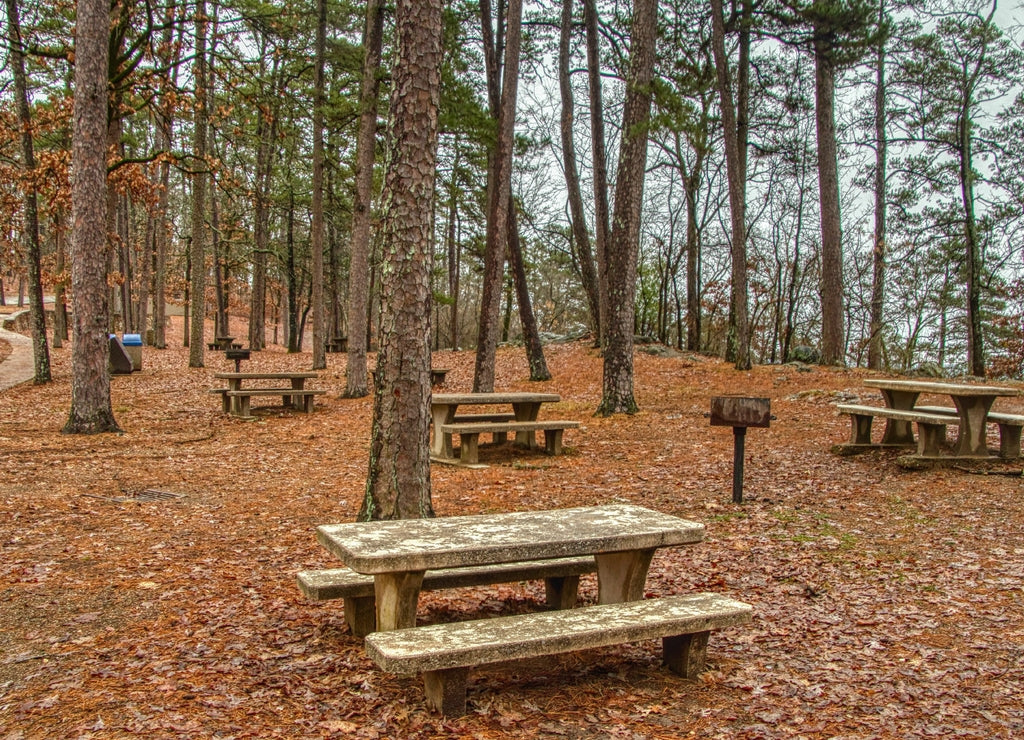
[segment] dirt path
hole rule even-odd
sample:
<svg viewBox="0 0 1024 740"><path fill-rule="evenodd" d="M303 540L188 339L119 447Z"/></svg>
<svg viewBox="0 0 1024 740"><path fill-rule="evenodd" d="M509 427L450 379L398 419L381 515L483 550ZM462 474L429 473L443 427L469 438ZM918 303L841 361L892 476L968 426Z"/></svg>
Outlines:
<svg viewBox="0 0 1024 740"><path fill-rule="evenodd" d="M11 353L0 361L0 392L17 385L32 380L34 372L31 340L23 335L0 328L0 338L10 345Z"/></svg>

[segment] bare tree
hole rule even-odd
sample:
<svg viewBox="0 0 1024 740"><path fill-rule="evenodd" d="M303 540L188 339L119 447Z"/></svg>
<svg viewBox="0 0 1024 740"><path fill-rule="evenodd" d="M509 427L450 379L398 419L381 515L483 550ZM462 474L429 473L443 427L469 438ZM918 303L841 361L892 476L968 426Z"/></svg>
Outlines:
<svg viewBox="0 0 1024 740"><path fill-rule="evenodd" d="M603 394L597 413L606 416L619 412L635 413L638 409L633 392L633 341L637 263L641 213L650 117L651 91L656 42L657 0L636 0L633 11L629 70L627 80L612 227L606 256L607 262L601 285L608 304L603 371Z"/></svg>
<svg viewBox="0 0 1024 740"><path fill-rule="evenodd" d="M31 326L34 364L34 383L39 384L50 382L51 378L49 350L46 335L41 266L41 249L38 216L38 201L33 178L26 178L24 184L24 240L26 244L26 259L28 270ZM21 133L23 167L28 174L36 168L25 68L23 45L21 35L17 0L6 0L8 23L9 56L14 77L16 104Z"/></svg>
<svg viewBox="0 0 1024 740"><path fill-rule="evenodd" d="M311 310L313 314L313 327L312 370L326 369L324 290L324 210L323 206L324 176L324 116L325 94L324 68L325 64L327 11L326 0L318 0L315 48L313 131L313 163L311 240L312 290Z"/></svg>
<svg viewBox="0 0 1024 740"><path fill-rule="evenodd" d="M489 157L487 233L479 326L473 388L477 392L493 392L503 270L508 247L508 222L511 197L511 169L521 43L521 0L509 0L507 10L507 31L504 48L503 76L499 95L496 91L498 76L498 50L493 38L490 0L482 0L480 8L487 67L488 88L491 113L497 122L497 136L494 149Z"/></svg>
<svg viewBox="0 0 1024 740"><path fill-rule="evenodd" d="M563 166L570 212L574 249L579 267L595 337L601 337L600 314L600 294L596 267L585 215L577 165L573 132L575 115L575 107L569 70L569 57L574 0L563 0L559 46L558 68L561 109L560 126Z"/></svg>
<svg viewBox="0 0 1024 740"><path fill-rule="evenodd" d="M190 251L191 275L190 287L191 323L189 334L189 367L203 367L204 361L205 291L206 287L205 250L206 235L205 210L207 171L207 127L208 113L206 103L207 88L206 59L206 42L207 24L205 0L198 0L196 8L196 49L194 71L195 82L194 151L195 163L192 174L191 238Z"/></svg>
<svg viewBox="0 0 1024 740"><path fill-rule="evenodd" d="M372 193L379 92L379 72L381 57L384 12L380 0L367 0L364 34L364 55L360 96L360 116L356 147L356 178L349 275L349 298L346 397L355 398L367 395L367 331L369 307L369 275L370 229L372 210Z"/></svg>

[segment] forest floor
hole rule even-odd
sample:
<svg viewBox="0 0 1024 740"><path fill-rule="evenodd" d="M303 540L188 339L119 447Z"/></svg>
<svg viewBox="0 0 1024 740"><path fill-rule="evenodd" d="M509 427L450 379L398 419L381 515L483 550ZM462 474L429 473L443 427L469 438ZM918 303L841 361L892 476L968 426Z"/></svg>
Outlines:
<svg viewBox="0 0 1024 740"><path fill-rule="evenodd" d="M0 738L359 738L1007 738L1024 736L1024 517L1020 463L910 471L897 466L895 452L839 457L829 450L848 436L848 423L833 408L841 399L881 400L861 384L867 372L765 365L740 373L719 360L685 354L636 352L637 415L595 418L601 387L601 357L586 342L545 347L553 381L530 384L522 349L502 348L498 353L497 388L558 392L563 400L547 413L583 423L565 434L566 455L552 458L507 447L482 447L483 470L437 465L430 472L437 516L627 502L700 521L708 532L701 544L657 552L648 581L648 597L702 590L720 592L754 605L754 622L711 635L707 671L696 681L683 680L660 666L660 645L651 642L488 667L471 672L467 716L451 720L424 709L422 681L381 672L346 628L340 602L307 603L294 585L297 570L336 565L313 535L317 524L354 520L366 477L372 398L342 399L345 355L328 355L328 370L309 386L328 389L311 416L269 409L250 422L224 415L214 395L212 373L233 368L221 353L206 353L207 368L188 369L179 326L167 350L144 349L143 371L112 378L113 409L124 434L61 436L70 405L69 349L53 350L54 383L19 385L0 396ZM543 583L425 593L419 602L421 624L534 610L543 600ZM708 426L709 397L726 393L770 397L774 422L748 434L744 504L731 503L733 431ZM475 357L469 352L439 352L434 366L451 368L444 390L469 391ZM311 356L272 349L254 355L245 369L309 369ZM145 502L138 494L153 488L183 497ZM580 585L583 603L596 600L596 582L587 576ZM998 403L1004 410L1024 412L1024 398Z"/></svg>

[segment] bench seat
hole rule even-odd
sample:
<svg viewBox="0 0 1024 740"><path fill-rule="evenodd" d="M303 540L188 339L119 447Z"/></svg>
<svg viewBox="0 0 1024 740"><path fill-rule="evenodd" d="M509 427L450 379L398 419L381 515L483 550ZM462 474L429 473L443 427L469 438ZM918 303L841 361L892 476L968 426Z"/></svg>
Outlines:
<svg viewBox="0 0 1024 740"><path fill-rule="evenodd" d="M880 417L906 423L916 423L919 431L917 446L917 455L923 457L939 457L939 447L946 442L946 427L950 425L958 425L960 420L955 416L927 412L917 409L907 410L851 404L839 404L836 409L841 413L851 415L851 440L848 447L874 447L871 442L871 426L873 417Z"/></svg>
<svg viewBox="0 0 1024 740"><path fill-rule="evenodd" d="M580 575L596 572L596 563L593 557L588 556L431 570L425 573L420 590L436 590L545 579L546 604L553 609L569 609L576 603ZM362 637L373 631L375 624L374 576L356 573L348 568L302 571L296 575L299 590L312 601L343 599L346 621L354 635Z"/></svg>
<svg viewBox="0 0 1024 740"><path fill-rule="evenodd" d="M223 394L225 399L237 399L239 404L238 415L245 417L250 416L250 398L254 396L260 397L265 396L281 396L283 405L287 407L295 407L307 413L313 413L315 396L325 394L327 390L319 389L298 389L290 388L261 388L243 389L235 391L227 391Z"/></svg>
<svg viewBox="0 0 1024 740"><path fill-rule="evenodd" d="M989 411L986 416L986 421L997 425L1000 435L1000 448L999 457L1006 459L1018 459L1021 455L1021 434L1024 427L1024 415L1009 414ZM924 406L914 408L924 412L946 415L958 416L957 409L950 407Z"/></svg>
<svg viewBox="0 0 1024 740"><path fill-rule="evenodd" d="M544 431L545 449L549 455L559 455L562 451L562 434L565 429L574 429L580 427L580 422L569 420L538 420L536 421L512 421L496 422L490 421L451 423L441 425L439 433L448 435L460 434L460 459L462 463L474 464L478 462L478 438L481 433L506 434L510 432L527 435L528 446L534 448L533 435L536 431Z"/></svg>
<svg viewBox="0 0 1024 740"><path fill-rule="evenodd" d="M464 622L447 623L369 634L365 643L368 656L384 670L402 674L422 673L428 706L453 717L466 713L466 683L470 667L577 651L662 637L663 661L673 672L692 679L703 670L709 631L750 622L752 606L711 592L503 617Z"/></svg>

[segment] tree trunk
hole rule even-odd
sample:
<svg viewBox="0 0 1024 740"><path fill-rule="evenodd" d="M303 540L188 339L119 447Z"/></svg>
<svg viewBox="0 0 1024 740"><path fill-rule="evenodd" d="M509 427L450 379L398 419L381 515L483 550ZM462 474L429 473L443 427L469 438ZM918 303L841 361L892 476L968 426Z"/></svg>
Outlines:
<svg viewBox="0 0 1024 740"><path fill-rule="evenodd" d="M519 235L518 223L514 201L510 199L508 203L508 258L514 280L520 318L529 367L531 381L544 381L552 379L547 367L528 288L526 274Z"/></svg>
<svg viewBox="0 0 1024 740"><path fill-rule="evenodd" d="M972 122L970 111L973 102L968 98L961 109L957 127L961 197L964 213L964 234L966 245L967 289L967 363L972 376L982 377L986 375L983 332L980 302L980 288L981 259L974 203L974 175L971 128Z"/></svg>
<svg viewBox="0 0 1024 740"><path fill-rule="evenodd" d="M574 138L574 101L569 70L571 33L573 12L573 0L563 0L559 48L558 69L561 104L560 130L563 155L563 164L575 251L580 270L581 281L586 295L594 338L601 337L600 316L600 292L578 175Z"/></svg>
<svg viewBox="0 0 1024 740"><path fill-rule="evenodd" d="M442 0L397 0L396 7L397 49L390 117L392 133L383 193L384 268L382 272L380 345L375 376L375 392L368 477L359 520L432 517L429 447L430 399L430 340L433 201L435 193L442 20Z"/></svg>
<svg viewBox="0 0 1024 740"><path fill-rule="evenodd" d="M69 417L63 429L64 433L120 432L112 412L108 368L109 347L108 340L106 199L96 196L107 191L106 141L108 112L107 90L109 46L110 4L104 0L79 0L77 7L74 85L74 125L72 151L72 256L73 328L71 405Z"/></svg>
<svg viewBox="0 0 1024 740"><path fill-rule="evenodd" d="M57 277L54 289L54 309L53 346L61 349L63 341L68 340L68 320L66 302L66 288L67 280L65 273L67 266L66 262L65 225L63 219L63 207L58 207L53 210L52 217L52 224L55 246L55 270Z"/></svg>
<svg viewBox="0 0 1024 740"><path fill-rule="evenodd" d="M594 248L597 266L599 291L599 326L602 333L596 337L598 345L604 346L608 316L607 293L604 289L607 279L607 250L610 231L608 192L607 159L605 144L603 99L600 71L600 57L597 13L595 0L583 0L587 45L587 61L590 96L590 107L593 171L594 205Z"/></svg>
<svg viewBox="0 0 1024 740"><path fill-rule="evenodd" d="M885 45L884 36L880 35L876 56L876 70L875 107L874 112L876 157L874 177L875 216L872 287L870 306L868 354L867 364L869 369L882 370L882 347L883 341L886 258L887 214L887 167ZM885 20L885 3L879 2L878 26L881 30Z"/></svg>
<svg viewBox="0 0 1024 740"><path fill-rule="evenodd" d="M324 217L323 200L324 178L324 123L325 87L324 76L327 14L326 0L317 0L317 17L314 80L313 138L313 162L311 243L312 291L310 308L313 314L312 359L312 370L326 369L324 286Z"/></svg>
<svg viewBox="0 0 1024 740"><path fill-rule="evenodd" d="M686 251L687 272L686 277L686 348L694 353L700 351L701 323L700 295L701 291L700 274L701 266L697 206L697 197L700 183L699 176L702 166L700 157L685 185L685 192L687 216Z"/></svg>
<svg viewBox="0 0 1024 740"><path fill-rule="evenodd" d="M450 346L452 350L459 350L459 293L461 258L461 249L458 239L457 221L458 217L458 190L456 176L460 165L458 137L453 144L454 153L453 172L449 188L449 196L446 239L447 243L447 259L448 289L451 302L450 307Z"/></svg>
<svg viewBox="0 0 1024 740"><path fill-rule="evenodd" d="M159 163L159 188L156 218L153 294L153 314L154 346L159 349L166 348L166 266L170 225L168 221L170 178L170 162L166 155ZM171 44L174 25L172 21L176 12L175 3L171 2L165 12L165 30L160 48L171 50L161 61L172 70L170 79L160 78L160 101L155 112L157 149L169 155L172 143L174 104L175 96L169 93L177 87L178 60L181 44ZM179 28L179 35L184 31L183 24Z"/></svg>
<svg viewBox="0 0 1024 740"><path fill-rule="evenodd" d="M521 0L509 0L507 10L507 35L504 51L503 75L498 110L491 110L497 121L497 137L493 154L489 161L492 167L489 177L487 236L485 253L480 316L473 386L474 392L491 392L494 388L494 382L502 281L505 259L508 249L508 206L511 196L511 171L521 43ZM488 2L480 4L482 25L489 29L491 22ZM490 100L495 100L493 85L497 74L488 74ZM496 51L492 45L484 54L497 60Z"/></svg>
<svg viewBox="0 0 1024 740"><path fill-rule="evenodd" d="M215 322L215 336L230 336L227 283L229 278L227 255L220 236L219 212L215 181L215 176L211 172L209 181L210 189L209 207L210 211L210 227L216 309Z"/></svg>
<svg viewBox="0 0 1024 740"><path fill-rule="evenodd" d="M47 344L41 268L41 249L38 219L38 201L33 178L26 177L24 181L24 235L29 288L30 312L34 367L34 383L39 384L48 383L51 379L49 348ZM21 143L24 171L30 175L36 167L23 51L17 1L6 0L8 20L9 55L15 86L16 105L21 132Z"/></svg>
<svg viewBox="0 0 1024 740"><path fill-rule="evenodd" d="M630 64L627 78L612 230L607 251L607 269L602 284L608 307L608 321L604 323L607 341L604 353L603 380L603 394L598 413L604 416L619 412L632 414L638 410L633 391L633 343L637 262L645 171L656 38L657 0L635 0L632 20Z"/></svg>
<svg viewBox="0 0 1024 740"><path fill-rule="evenodd" d="M751 368L746 263L746 202L745 197L746 175L746 116L743 110L747 94L742 83L734 109L732 83L725 47L725 33L722 4L721 0L712 0L712 49L714 55L724 137L731 220L731 259L730 342L736 369L746 370ZM743 111L742 118L737 111Z"/></svg>
<svg viewBox="0 0 1024 740"><path fill-rule="evenodd" d="M207 24L205 0L198 0L196 8L196 48L194 69L195 89L194 141L193 146L194 161L192 175L191 237L190 252L192 270L190 287L191 311L189 358L189 367L203 367L205 346L204 341L206 275L205 260L206 225L205 220L206 183L208 175L206 157L207 152L206 63L206 38Z"/></svg>
<svg viewBox="0 0 1024 740"><path fill-rule="evenodd" d="M254 213L254 249L252 271L252 287L250 307L249 343L252 350L261 351L265 346L265 320L267 292L266 273L269 244L270 194L272 182L276 134L277 130L279 89L283 84L280 73L278 55L273 55L273 66L271 74L272 102L268 113L263 106L259 107L257 134L260 143L257 154Z"/></svg>
<svg viewBox="0 0 1024 740"><path fill-rule="evenodd" d="M822 347L821 362L825 365L845 365L845 357L841 228L834 112L834 86L835 70L822 40L815 47L816 98L816 117L821 229L821 277Z"/></svg>
<svg viewBox="0 0 1024 740"><path fill-rule="evenodd" d="M367 0L364 34L364 56L360 94L360 116L356 147L356 171L349 276L347 371L345 397L353 398L367 396L367 355L369 344L370 269L372 198L379 91L379 72L381 61L384 11L380 0Z"/></svg>

